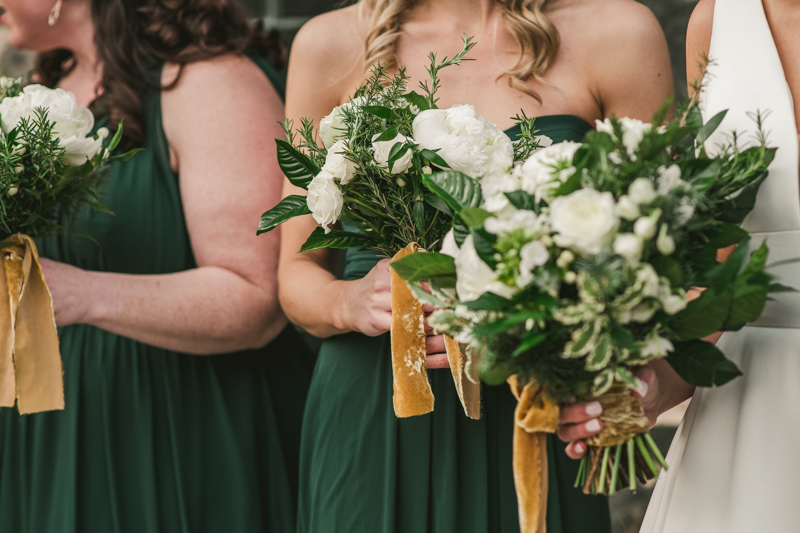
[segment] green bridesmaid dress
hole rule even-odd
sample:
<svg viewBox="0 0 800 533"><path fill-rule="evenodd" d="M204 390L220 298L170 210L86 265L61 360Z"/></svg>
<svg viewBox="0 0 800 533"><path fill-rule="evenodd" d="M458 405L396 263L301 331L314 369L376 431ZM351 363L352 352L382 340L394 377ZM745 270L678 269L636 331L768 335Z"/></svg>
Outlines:
<svg viewBox="0 0 800 533"><path fill-rule="evenodd" d="M304 417L301 449L298 533L519 533L519 528L512 468L513 415L516 402L507 386L482 388L482 419L477 421L467 418L459 401L449 370L428 371L436 402L433 413L406 419L396 419L392 404L392 372L389 334L373 338L357 333L349 333L323 341L312 381ZM548 533L605 533L611 531L607 499L597 496L587 496L573 486L579 463L566 458L563 444L551 435L548 441L549 472ZM562 115L539 118L535 123L542 133L557 142L568 140L580 141L591 126L575 116ZM362 279L380 259L373 252L348 250L344 279ZM507 131L513 138L519 130Z"/></svg>
<svg viewBox="0 0 800 533"><path fill-rule="evenodd" d="M302 413L311 377L312 361L301 339L289 326L266 348L216 356L194 356L157 348L86 325L75 325L59 329L65 384L66 410L22 416L14 409L0 409L0 531L7 533L279 533L294 531L296 520L297 474ZM160 93L143 94L142 102L146 123L144 150L129 162L112 164L101 200L116 213L81 212L68 223L69 229L90 235L96 242L73 235L42 240L39 244L40 255L88 270L146 275L179 272L196 267L184 217L177 175L171 170L168 145L162 128ZM259 58L255 60L277 88L283 86L273 69Z"/></svg>

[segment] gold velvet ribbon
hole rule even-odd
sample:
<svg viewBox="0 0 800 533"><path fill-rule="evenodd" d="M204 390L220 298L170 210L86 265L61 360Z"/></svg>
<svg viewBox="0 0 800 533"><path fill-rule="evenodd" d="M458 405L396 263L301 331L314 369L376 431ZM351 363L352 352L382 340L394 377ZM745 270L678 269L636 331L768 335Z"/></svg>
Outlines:
<svg viewBox="0 0 800 533"><path fill-rule="evenodd" d="M554 433L559 423L559 408L546 397L545 389L532 382L528 383L521 388L517 376L513 375L508 380L512 392L518 401L514 416L515 420L513 442L513 470L518 503L518 510L521 533L545 533L548 486L548 466L546 433Z"/></svg>
<svg viewBox="0 0 800 533"><path fill-rule="evenodd" d="M32 239L25 235L14 235L6 240L17 243L0 249L0 342L0 407L13 407L16 401L20 413L25 414L64 409L63 374L51 295L43 276L36 247Z"/></svg>
<svg viewBox="0 0 800 533"><path fill-rule="evenodd" d="M426 339L423 308L406 283L395 271L391 268L391 290L392 308L391 343L393 374L393 402L396 415L401 418L422 415L434 410L434 396L427 376L426 355ZM445 346L457 392L467 416L474 419L480 419L480 386L476 376L468 375L466 371L466 359L457 342L449 337L445 336ZM420 247L416 243L412 243L394 256L393 261L419 251Z"/></svg>

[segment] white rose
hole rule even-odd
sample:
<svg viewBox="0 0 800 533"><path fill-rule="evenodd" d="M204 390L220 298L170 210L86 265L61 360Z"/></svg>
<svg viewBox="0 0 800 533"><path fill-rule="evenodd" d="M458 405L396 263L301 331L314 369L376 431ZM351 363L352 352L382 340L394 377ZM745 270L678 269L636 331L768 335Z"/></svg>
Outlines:
<svg viewBox="0 0 800 533"><path fill-rule="evenodd" d="M343 122L344 116L344 111L350 109L354 106L361 106L366 100L362 97L358 97L333 109L330 114L325 117L320 121L319 132L320 137L325 147L330 149L337 140L344 139L347 133L347 129Z"/></svg>
<svg viewBox="0 0 800 533"><path fill-rule="evenodd" d="M640 343L642 355L646 357L654 357L659 358L664 357L673 351L674 351L674 345L667 339L658 335L658 334L654 332L642 343Z"/></svg>
<svg viewBox="0 0 800 533"><path fill-rule="evenodd" d="M663 255L668 256L675 252L676 246L674 238L668 235L668 228L666 224L662 224L660 229L658 238L656 244L658 251Z"/></svg>
<svg viewBox="0 0 800 533"><path fill-rule="evenodd" d="M391 150L396 143L405 143L408 141L414 142L403 135L398 134L396 137L388 141L375 141L380 135L374 135L372 146L374 157L378 165L383 168L388 168L388 162ZM395 161L390 172L393 174L399 174L404 172L411 166L413 157L413 151L409 149L404 154L404 155Z"/></svg>
<svg viewBox="0 0 800 533"><path fill-rule="evenodd" d="M412 127L414 140L421 148L433 150L453 169L464 173L475 179L484 175L490 162L495 167L502 160L506 166L510 166L513 160L513 145L511 140L493 124L480 117L472 105L457 105L447 109L433 109L422 111L415 117Z"/></svg>
<svg viewBox="0 0 800 533"><path fill-rule="evenodd" d="M524 245L520 251L520 256L519 275L517 279L517 283L520 288L526 287L533 279L532 272L534 268L541 266L547 263L550 257L549 252L544 244L539 241L534 241Z"/></svg>
<svg viewBox="0 0 800 533"><path fill-rule="evenodd" d="M635 179L629 187L628 194L632 201L639 205L646 205L652 203L656 198L656 192L650 179L642 177Z"/></svg>
<svg viewBox="0 0 800 533"><path fill-rule="evenodd" d="M314 220L323 227L327 234L330 230L329 226L336 222L343 208L343 197L341 191L335 182L335 178L328 172L323 170L318 175L314 177L308 188L307 204L312 213Z"/></svg>
<svg viewBox="0 0 800 533"><path fill-rule="evenodd" d="M617 214L622 218L629 221L634 220L641 216L641 212L637 203L632 200L628 195L622 195L617 202Z"/></svg>
<svg viewBox="0 0 800 533"><path fill-rule="evenodd" d="M613 195L607 191L603 193L588 188L579 190L569 195L556 198L550 205L550 217L553 230L559 234L555 236L555 241L561 248L572 247L584 254L594 255L600 252L604 246L610 245L615 235L619 222L615 212L615 203Z"/></svg>
<svg viewBox="0 0 800 533"><path fill-rule="evenodd" d="M470 301L475 300L485 293L490 292L509 299L515 293L515 289L498 281L495 273L479 256L474 247L472 236L468 235L464 241L455 259L457 278L456 288L459 298L463 301Z"/></svg>
<svg viewBox="0 0 800 533"><path fill-rule="evenodd" d="M684 182L681 178L681 169L676 165L672 165L662 170L659 176L658 181L659 193L663 195L667 195L673 190L681 186Z"/></svg>
<svg viewBox="0 0 800 533"><path fill-rule="evenodd" d="M631 261L638 261L641 257L644 247L644 243L642 239L634 234L628 233L618 234L615 239L614 244L614 252L619 255Z"/></svg>
<svg viewBox="0 0 800 533"><path fill-rule="evenodd" d="M569 167L557 173L555 169L560 166L571 165L575 154L582 145L581 143L566 141L536 151L520 166L520 181L521 189L535 196L537 201L544 200L548 201L552 200L553 192L575 172L575 168Z"/></svg>
<svg viewBox="0 0 800 533"><path fill-rule="evenodd" d="M33 119L37 108L47 108L47 118L53 125L52 136L59 139L61 146L65 149L66 163L71 166L80 166L99 152L102 146L102 140L89 137L94 124L94 117L89 110L78 105L73 93L60 89L50 89L41 85L28 85L19 96L3 99L0 103L0 115L3 132L7 134L18 125L23 118Z"/></svg>
<svg viewBox="0 0 800 533"><path fill-rule="evenodd" d="M328 150L325 163L322 169L327 172L340 181L341 185L345 185L351 181L354 175L357 165L352 161L346 158L345 154L347 150L347 141L343 140L338 140Z"/></svg>

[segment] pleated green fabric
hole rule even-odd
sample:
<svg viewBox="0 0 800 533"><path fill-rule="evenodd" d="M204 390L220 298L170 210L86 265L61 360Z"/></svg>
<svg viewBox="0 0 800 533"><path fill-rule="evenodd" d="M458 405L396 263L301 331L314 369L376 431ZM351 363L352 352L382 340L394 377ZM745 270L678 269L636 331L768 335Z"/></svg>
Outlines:
<svg viewBox="0 0 800 533"><path fill-rule="evenodd" d="M301 420L312 369L312 359L294 330L288 327L267 348L217 356L193 356L160 349L86 325L76 325L59 329L64 367L66 410L23 416L14 409L0 409L0 531L11 533L220 533L289 532L295 528L297 479ZM83 211L68 225L71 230L86 233L97 241L67 236L39 241L40 255L90 270L139 274L164 274L196 267L184 219L178 179L170 168L168 147L161 123L160 94L144 94L143 103L146 120L145 150L129 162L112 164L102 199L116 215ZM280 77L260 58L258 63L280 89Z"/></svg>
<svg viewBox="0 0 800 533"><path fill-rule="evenodd" d="M298 533L519 533L519 529L512 469L513 414L516 402L507 386L482 388L482 420L476 421L467 418L459 401L449 370L428 371L435 398L435 412L414 418L396 419L392 404L392 373L389 335L372 338L353 332L324 341L314 373L305 413L301 451ZM563 444L553 437L548 440L550 488L548 503L548 533L608 533L611 529L607 499L588 495L573 487L579 463L566 458ZM591 127L576 116L560 115L537 118L537 128L556 142L581 139ZM381 259L372 252L348 250L344 279L361 279ZM515 136L520 132L514 128L506 133Z"/></svg>

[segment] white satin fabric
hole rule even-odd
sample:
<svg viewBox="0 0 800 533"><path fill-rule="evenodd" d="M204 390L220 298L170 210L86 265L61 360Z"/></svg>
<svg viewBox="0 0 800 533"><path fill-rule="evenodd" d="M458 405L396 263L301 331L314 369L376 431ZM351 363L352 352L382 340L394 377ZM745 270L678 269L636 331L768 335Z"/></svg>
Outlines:
<svg viewBox="0 0 800 533"><path fill-rule="evenodd" d="M660 476L641 530L646 533L764 533L800 532L800 293L778 294L755 324L734 333L725 333L718 346L738 365L745 375L717 389L698 389L666 457L671 469ZM745 227L754 234L754 248L766 239L771 254L767 269L784 284L800 289L800 262L789 262L800 257L800 189L798 181L798 138L792 98L775 44L760 0L716 0L709 58L713 61L703 97L703 116L707 120L723 109L730 110L719 131L709 140L708 147L730 140L730 131L738 131L741 140L752 140L756 128L751 116L755 111L770 112L764 122L770 145L780 148L759 194L755 209L745 221Z"/></svg>

